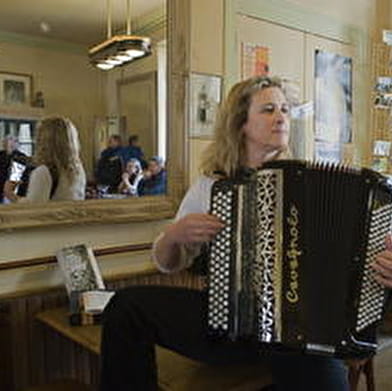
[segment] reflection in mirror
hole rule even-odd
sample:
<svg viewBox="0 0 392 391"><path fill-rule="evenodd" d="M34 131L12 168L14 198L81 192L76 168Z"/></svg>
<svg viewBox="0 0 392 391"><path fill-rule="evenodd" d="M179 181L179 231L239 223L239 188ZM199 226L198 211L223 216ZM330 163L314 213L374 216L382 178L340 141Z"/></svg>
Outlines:
<svg viewBox="0 0 392 391"><path fill-rule="evenodd" d="M166 0L136 0L132 2L132 33L150 36L152 43L152 55L108 71L96 70L88 61L87 50L105 40L106 1L97 1L92 10L87 0L81 0L72 5L48 6L48 2L31 3L27 0L21 0L17 4L12 0L2 0L0 4L0 18L2 49L6 54L0 70L0 204L17 203L28 194L29 180L34 169L36 151L40 148L36 144L39 121L46 117L56 115L69 118L78 130L81 148L81 157L87 179L85 193L87 199L117 199L166 193L166 79ZM112 26L115 34L122 34L125 30L126 1L114 1L112 12ZM26 19L37 22L26 23Z"/></svg>

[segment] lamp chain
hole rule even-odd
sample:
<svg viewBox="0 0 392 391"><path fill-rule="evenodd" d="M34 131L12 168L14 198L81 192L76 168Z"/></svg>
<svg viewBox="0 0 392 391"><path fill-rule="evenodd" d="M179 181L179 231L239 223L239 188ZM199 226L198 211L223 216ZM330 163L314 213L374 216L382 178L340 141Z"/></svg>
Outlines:
<svg viewBox="0 0 392 391"><path fill-rule="evenodd" d="M107 39L110 39L112 36L112 4L111 0L107 0Z"/></svg>
<svg viewBox="0 0 392 391"><path fill-rule="evenodd" d="M131 35L131 0L127 0L127 12L126 29L126 33L127 35Z"/></svg>

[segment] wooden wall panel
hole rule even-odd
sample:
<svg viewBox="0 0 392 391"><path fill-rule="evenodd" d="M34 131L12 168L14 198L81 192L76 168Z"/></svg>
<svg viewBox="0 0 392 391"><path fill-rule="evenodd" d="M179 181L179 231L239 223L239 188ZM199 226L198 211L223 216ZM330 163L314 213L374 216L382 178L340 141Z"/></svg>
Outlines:
<svg viewBox="0 0 392 391"><path fill-rule="evenodd" d="M0 388L5 390L12 389L12 377L11 375L13 371L12 362L11 358L10 353L12 349L11 340L11 329L9 320L10 316L10 306L4 303L0 303Z"/></svg>
<svg viewBox="0 0 392 391"><path fill-rule="evenodd" d="M94 386L98 386L99 372L99 358L83 349L79 346L41 324L34 319L37 313L48 309L67 305L67 298L64 290L60 290L44 294L20 298L1 303L0 310L0 390L18 391L30 386L49 382L57 379L72 378ZM108 289L119 289L130 285L145 284L172 285L196 288L201 287L201 280L186 272L173 275L154 274L137 276L124 280L108 283Z"/></svg>

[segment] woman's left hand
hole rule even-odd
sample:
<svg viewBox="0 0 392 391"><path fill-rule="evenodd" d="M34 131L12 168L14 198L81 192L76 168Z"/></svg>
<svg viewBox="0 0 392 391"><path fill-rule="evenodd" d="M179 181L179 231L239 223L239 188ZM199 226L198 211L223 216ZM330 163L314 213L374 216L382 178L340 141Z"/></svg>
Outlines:
<svg viewBox="0 0 392 391"><path fill-rule="evenodd" d="M376 255L375 259L371 266L376 271L375 278L377 282L384 286L388 288L392 288L392 235L388 234L386 238L386 249L382 252Z"/></svg>

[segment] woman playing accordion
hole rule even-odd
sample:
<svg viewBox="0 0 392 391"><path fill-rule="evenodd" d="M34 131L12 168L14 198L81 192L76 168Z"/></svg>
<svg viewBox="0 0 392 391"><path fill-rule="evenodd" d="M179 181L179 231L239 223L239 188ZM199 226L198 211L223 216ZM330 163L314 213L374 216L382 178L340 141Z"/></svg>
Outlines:
<svg viewBox="0 0 392 391"><path fill-rule="evenodd" d="M157 371L154 354L154 344L158 344L191 358L208 363L224 365L239 362L257 362L269 364L278 390L348 390L346 371L341 360L327 356L280 352L261 353L259 348L246 339L216 341L209 336L207 311L208 305L208 293L204 291L170 287L146 287L129 287L117 293L106 309L102 343L102 390L134 389L139 390L155 390L157 386ZM238 177L239 172L251 172L268 163L287 158L289 136L290 106L280 79L265 77L257 77L240 82L233 87L221 108L216 122L214 139L207 150L201 165L202 176L188 191L182 202L174 222L167 227L154 243L153 256L159 269L168 273L179 271L191 265L205 243L213 242L227 228L227 222L209 213L211 209L211 192L218 179L232 179ZM376 282L392 288L392 243L388 236L387 245L375 258L372 267L376 272ZM333 291L334 280L327 281Z"/></svg>

